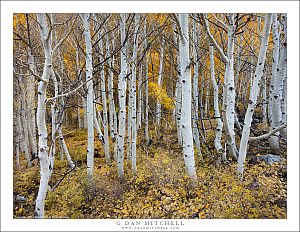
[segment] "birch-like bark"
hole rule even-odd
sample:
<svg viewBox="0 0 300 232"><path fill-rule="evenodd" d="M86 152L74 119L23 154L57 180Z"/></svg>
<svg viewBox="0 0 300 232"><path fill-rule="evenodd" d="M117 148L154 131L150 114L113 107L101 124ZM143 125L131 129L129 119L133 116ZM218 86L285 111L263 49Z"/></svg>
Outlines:
<svg viewBox="0 0 300 232"><path fill-rule="evenodd" d="M122 13L121 15L120 13L120 27L121 41L122 47L120 53L122 54L120 55L121 61L121 72L119 76L118 85L119 110L119 118L118 141L118 154L117 158L118 162L118 174L121 181L122 183L124 180L124 138L125 134L126 112L126 92L127 82L126 78L127 72L127 64L126 57L127 53L125 37L126 36L125 31L126 14Z"/></svg>
<svg viewBox="0 0 300 232"><path fill-rule="evenodd" d="M99 120L98 122L97 115L97 111L95 107L94 106L93 122L94 126L96 130L97 136L102 143L103 144L105 144L105 139L101 130ZM99 115L99 112L98 113Z"/></svg>
<svg viewBox="0 0 300 232"><path fill-rule="evenodd" d="M72 160L69 152L65 141L63 135L61 126L59 126L58 130L58 134L61 145L67 160L71 169L73 169L75 166L74 162Z"/></svg>
<svg viewBox="0 0 300 232"><path fill-rule="evenodd" d="M107 106L106 89L105 76L104 69L104 65L100 73L101 77L100 76L101 82L101 94L103 110L103 115L104 133L104 142L105 140L104 146L106 163L109 164L110 164L110 159L109 142L109 138L108 119ZM101 33L99 33L99 37L100 41L99 40L99 45L100 53L103 54L103 41L104 40L100 39L102 37ZM103 56L100 55L100 63L103 63Z"/></svg>
<svg viewBox="0 0 300 232"><path fill-rule="evenodd" d="M234 62L234 33L235 29L234 22L234 14L229 14L228 17L229 24L228 29L228 40L227 44L228 52L227 50L228 61L226 64L225 78L224 79L226 97L225 104L225 115L224 119L225 127L228 137L229 153L232 159L237 160L238 151L237 150L235 140L234 121L235 123L235 95L234 72L234 66L233 68Z"/></svg>
<svg viewBox="0 0 300 232"><path fill-rule="evenodd" d="M193 140L192 128L191 115L192 95L191 74L190 62L189 53L189 42L188 19L188 14L179 14L179 20L181 32L183 36L180 38L179 49L181 77L182 87L182 102L184 102L181 107L182 111L181 120L182 133L183 147L184 160L187 170L188 174L192 181L196 181L197 177L195 167L194 153Z"/></svg>
<svg viewBox="0 0 300 232"><path fill-rule="evenodd" d="M163 75L164 57L164 46L165 40L163 36L162 41L160 55L160 62L158 78L158 87L161 88L162 88ZM156 107L156 123L159 129L160 126L161 116L162 113L161 110L161 104L160 100L157 100Z"/></svg>
<svg viewBox="0 0 300 232"><path fill-rule="evenodd" d="M143 98L142 91L142 83L143 67L143 63L141 62L139 67L138 80L138 100L137 117L137 130L139 130L141 126L142 122L142 109L143 101L142 96ZM143 53L142 48L140 51L140 57L142 57ZM146 36L146 34L143 35Z"/></svg>
<svg viewBox="0 0 300 232"><path fill-rule="evenodd" d="M218 98L219 91L219 87L217 82L215 78L214 56L214 48L212 43L210 43L209 51L210 53L210 63L211 79L214 91L214 116L216 119L217 125L215 133L215 137L214 144L215 148L220 155L222 152L223 151L221 142L222 134L223 123L221 117L219 109L219 96Z"/></svg>
<svg viewBox="0 0 300 232"><path fill-rule="evenodd" d="M265 74L262 78L262 105L263 123L267 123L267 89L266 76Z"/></svg>
<svg viewBox="0 0 300 232"><path fill-rule="evenodd" d="M269 120L271 127L274 127L273 117L273 113L274 95L276 81L278 74L279 51L280 47L280 41L278 29L278 25L277 14L275 13L272 20L272 35L273 41L272 66L272 74L269 91L269 99L268 110Z"/></svg>
<svg viewBox="0 0 300 232"><path fill-rule="evenodd" d="M80 98L78 98L77 103L77 114L78 126L81 130L83 128L81 116L80 109L81 109L80 102Z"/></svg>
<svg viewBox="0 0 300 232"><path fill-rule="evenodd" d="M54 163L56 151L56 131L58 123L57 122L57 99L54 99L51 103L51 127L52 139L50 151L50 165L53 167L54 167ZM54 85L54 96L57 97L58 95L58 83L53 71L52 69L50 75L51 75ZM53 168L50 171L50 177L51 177L53 170Z"/></svg>
<svg viewBox="0 0 300 232"><path fill-rule="evenodd" d="M176 122L177 132L178 144L181 145L182 145L182 134L181 129L182 131L181 124L181 112L182 98L181 87L182 89L181 80L181 75L180 58L178 55L174 65L177 67L178 73L178 80L176 81L175 92L175 112ZM179 47L179 40L178 36L174 33L174 37L176 41L176 43ZM176 26L174 29L175 32L176 28Z"/></svg>
<svg viewBox="0 0 300 232"><path fill-rule="evenodd" d="M49 161L47 140L48 136L45 116L46 112L46 91L52 65L51 31L48 28L46 20L46 14L37 14L37 20L39 24L39 28L44 50L45 61L43 70L42 79L46 81L40 81L38 85L38 95L37 116L38 138L38 155L40 162L40 182L35 208L35 212L34 214L35 218L44 218L44 205L47 192L50 171L52 168Z"/></svg>
<svg viewBox="0 0 300 232"><path fill-rule="evenodd" d="M114 57L110 58L109 57L107 61L108 71L108 87L109 111L109 120L110 136L113 140L115 138L114 127L114 109L115 107L113 93L113 70L112 72L113 61ZM108 56L110 56L112 55L110 51L110 45L109 47L110 41L109 42L108 32L106 35L106 52ZM114 51L114 41L112 38L112 45Z"/></svg>
<svg viewBox="0 0 300 232"><path fill-rule="evenodd" d="M149 125L149 117L148 119L149 111L149 93L148 88L149 84L148 67L148 53L146 50L145 58L145 132L146 146L150 145L149 144ZM144 35L148 34L147 33L146 22L145 20L144 29ZM144 48L146 49L147 47L147 37L145 37L144 42Z"/></svg>
<svg viewBox="0 0 300 232"><path fill-rule="evenodd" d="M198 80L198 66L199 64L197 60L198 60L196 45L198 41L198 35L196 25L196 21L194 21L193 26L193 42L194 40L193 46L194 66L193 85L193 95L192 114L193 114L192 118L192 122L193 136L196 148L196 154L202 162L203 158L201 152L200 139L198 125L198 117L199 99Z"/></svg>
<svg viewBox="0 0 300 232"><path fill-rule="evenodd" d="M139 26L138 25L140 20L140 16L137 12L135 15L134 24L135 24L134 35L133 56L132 74L132 78L131 82L132 86L131 85L132 103L132 123L131 121L132 127L132 131L131 150L132 154L131 155L132 167L132 171L133 175L136 175L136 152L137 132L137 112L136 91L136 82L137 62L138 41L138 30Z"/></svg>
<svg viewBox="0 0 300 232"><path fill-rule="evenodd" d="M93 176L94 162L94 128L93 124L94 112L94 108L93 99L94 95L93 90L93 83L92 74L93 70L92 61L92 49L90 29L90 14L88 13L83 13L85 14L81 14L82 21L83 21L86 52L86 79L87 97L86 106L87 122L88 134L87 157L87 175L90 180L91 180Z"/></svg>
<svg viewBox="0 0 300 232"><path fill-rule="evenodd" d="M271 24L272 14L267 14L264 26L263 32L257 64L255 72L253 84L251 88L249 102L246 113L244 121L244 125L240 144L239 155L238 159L237 172L238 175L242 180L244 168L244 164L246 157L248 144L253 113L257 103L257 99L259 92L259 83L263 74L263 72L268 44Z"/></svg>
<svg viewBox="0 0 300 232"><path fill-rule="evenodd" d="M29 139L30 141L29 134L28 119L26 113L26 100L25 87L23 83L24 80L19 77L19 81L21 90L20 107L21 106L20 110L21 118L21 125L20 123L21 131L23 132L23 136L24 140L23 143L23 147L27 164L28 167L32 167L32 165L30 159L30 144Z"/></svg>
<svg viewBox="0 0 300 232"><path fill-rule="evenodd" d="M227 136L227 142L229 146L229 154L233 160L237 160L238 151L236 147L234 126L235 120L235 95L234 72L234 59L233 55L234 51L234 43L235 37L234 35L235 31L234 18L234 14L228 14L227 17L229 23L228 28L227 53L227 57L224 53L211 34L209 29L208 22L204 14L202 14L203 24L204 22L204 27L211 42L219 53L222 60L226 63L226 67L224 81L223 102L224 118L223 123L224 121L224 126Z"/></svg>
<svg viewBox="0 0 300 232"><path fill-rule="evenodd" d="M83 111L84 109L83 118L83 128L86 129L87 127L87 110L85 109L87 109L86 105L86 101L84 97L82 97Z"/></svg>
<svg viewBox="0 0 300 232"><path fill-rule="evenodd" d="M282 20L284 36L283 42L281 48L282 52L281 55L282 57L280 65L281 65L280 73L282 81L283 81L282 93L281 106L281 114L282 112L281 119L282 123L287 123L287 14L283 14L282 16ZM285 138L287 138L287 130L286 128L282 128L280 131L280 134Z"/></svg>
<svg viewBox="0 0 300 232"><path fill-rule="evenodd" d="M277 127L281 124L281 90L282 92L280 69L279 65L280 61L279 59L282 59L280 48L279 25L277 18L277 14L275 12L272 19L272 25L273 47L273 56L272 71L272 75L270 89L270 105L269 103L270 114L269 118L270 122L270 130L271 130ZM269 138L269 141L271 150L276 151L279 149L279 141L278 136L274 135Z"/></svg>

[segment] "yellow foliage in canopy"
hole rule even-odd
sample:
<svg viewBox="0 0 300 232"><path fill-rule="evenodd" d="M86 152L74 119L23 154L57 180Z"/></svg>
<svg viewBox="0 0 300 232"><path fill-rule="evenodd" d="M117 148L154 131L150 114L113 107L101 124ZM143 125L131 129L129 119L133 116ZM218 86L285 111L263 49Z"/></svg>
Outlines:
<svg viewBox="0 0 300 232"><path fill-rule="evenodd" d="M18 13L14 13L16 14L13 14L13 25L15 29L17 26L18 25L25 25L26 19L25 14L21 13L22 14Z"/></svg>
<svg viewBox="0 0 300 232"><path fill-rule="evenodd" d="M173 100L169 97L168 96L166 90L161 87L157 84L153 82L150 82L149 85L149 96L152 96L163 105L165 109L170 110L174 109L174 104Z"/></svg>

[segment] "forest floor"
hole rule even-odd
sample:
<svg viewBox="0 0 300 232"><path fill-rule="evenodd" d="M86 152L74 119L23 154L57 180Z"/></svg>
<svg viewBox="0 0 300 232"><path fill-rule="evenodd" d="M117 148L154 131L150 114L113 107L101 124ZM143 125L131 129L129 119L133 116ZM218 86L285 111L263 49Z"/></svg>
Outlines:
<svg viewBox="0 0 300 232"><path fill-rule="evenodd" d="M146 218L166 219L229 218L287 218L286 144L281 144L281 150L277 152L284 160L279 163L269 164L262 162L256 162L253 157L270 153L265 142L250 143L245 167L244 180L242 184L236 177L236 161L225 164L214 159L213 150L213 131L208 131L206 147L202 142L204 159L202 163L196 158L196 167L198 179L197 187L191 188L184 167L181 148L177 145L176 130L170 128L161 132L159 139L155 139L147 149L143 140L138 141L137 154L137 177L132 177L130 161L125 158L125 170L126 182L121 184L118 179L116 164L114 160L109 167L105 162L103 147L99 141L95 141L95 159L94 182L92 186L87 183L86 176L86 131L78 130L67 135L66 140L72 158L76 163L75 170L70 171L66 160L59 160L59 153L56 157L53 174L48 186L53 187L58 181L62 180L58 186L52 191L48 191L45 208L46 218ZM26 198L26 202L14 202L14 218L33 218L35 202L39 184L39 167L36 160L33 167L27 169L25 160L21 160L22 169L17 170L14 166L14 196L21 195ZM110 149L113 151L113 144ZM66 134L69 130L64 130Z"/></svg>

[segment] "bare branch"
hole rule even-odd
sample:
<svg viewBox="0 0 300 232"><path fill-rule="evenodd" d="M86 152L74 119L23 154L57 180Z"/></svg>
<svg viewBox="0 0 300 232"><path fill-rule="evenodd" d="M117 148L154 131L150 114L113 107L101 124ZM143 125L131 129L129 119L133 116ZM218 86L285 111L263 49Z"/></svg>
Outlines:
<svg viewBox="0 0 300 232"><path fill-rule="evenodd" d="M202 12L201 14L201 18L202 18L205 31L206 31L210 41L212 42L214 46L217 50L219 53L221 57L224 62L228 63L228 59L226 55L225 55L223 51L218 44L212 35L209 29L209 27L206 17Z"/></svg>
<svg viewBox="0 0 300 232"><path fill-rule="evenodd" d="M285 123L280 126L274 129L268 133L257 137L251 137L250 136L249 141L256 141L266 139L273 135L277 132L286 127L287 125L287 123Z"/></svg>

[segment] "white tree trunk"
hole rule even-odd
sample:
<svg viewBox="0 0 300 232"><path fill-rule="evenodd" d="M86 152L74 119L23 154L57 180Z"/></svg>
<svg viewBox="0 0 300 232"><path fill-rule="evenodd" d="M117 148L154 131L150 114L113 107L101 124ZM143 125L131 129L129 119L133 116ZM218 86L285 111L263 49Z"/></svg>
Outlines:
<svg viewBox="0 0 300 232"><path fill-rule="evenodd" d="M282 98L281 101L281 110L282 114L281 117L282 123L286 123L287 121L287 14L283 14L282 17L283 28L284 34L284 41L283 41L281 49L282 49L282 57L283 55L281 66L282 66L280 71L281 75L281 77L283 80ZM282 128L284 129L280 130L280 134L285 138L287 138L287 130L286 128Z"/></svg>
<svg viewBox="0 0 300 232"><path fill-rule="evenodd" d="M105 75L104 70L104 66L102 66L101 75L100 80L101 78L101 90L102 96L101 94L103 110L103 115L104 133L104 142L105 140L104 146L106 162L108 164L110 164L110 159L109 140L109 135L108 120L107 105L106 90ZM101 54L104 54L103 50L103 40L101 39L100 38L102 37L101 33L99 33L99 37L100 41L99 42L99 49ZM103 56L100 55L100 63L103 63Z"/></svg>
<svg viewBox="0 0 300 232"><path fill-rule="evenodd" d="M110 57L107 61L108 69L108 90L109 108L109 120L110 136L113 140L115 138L114 127L114 116L115 106L113 94L113 70L112 72L113 61L114 57ZM106 35L106 52L108 56L111 56L112 54L110 51L109 43L110 43L108 36L108 32ZM114 41L112 38L112 44L114 44ZM114 45L113 46L113 51L114 49Z"/></svg>
<svg viewBox="0 0 300 232"><path fill-rule="evenodd" d="M215 78L214 58L214 48L212 43L210 43L209 51L210 53L210 62L211 80L213 85L214 93L214 116L216 119L217 125L215 135L214 146L218 153L222 153L223 149L222 148L221 140L222 136L223 123L221 117L219 109L219 96L218 98L219 91L219 87Z"/></svg>
<svg viewBox="0 0 300 232"><path fill-rule="evenodd" d="M121 181L124 181L124 138L125 134L126 112L126 90L127 84L126 86L127 65L126 56L127 52L125 40L125 30L126 14L121 13L123 14L120 14L121 17L120 22L121 44L123 45L121 49L121 72L119 76L118 85L119 108L119 114L118 147L118 174Z"/></svg>
<svg viewBox="0 0 300 232"><path fill-rule="evenodd" d="M146 52L145 57L145 132L146 146L150 145L149 144L149 116L148 118L149 112L149 96L148 85L149 81L148 70L148 52ZM145 37L144 43L144 47L146 50L147 46L147 37ZM145 20L144 29L144 35L148 34L147 33L146 28L146 22Z"/></svg>
<svg viewBox="0 0 300 232"><path fill-rule="evenodd" d="M138 101L137 118L137 129L138 131L141 127L142 121L142 109L143 101L142 96L143 98L142 91L142 84L143 64L142 61L139 67L138 82ZM143 55L142 52L143 52L141 48L140 53L140 60L142 56ZM146 36L146 34L143 35Z"/></svg>
<svg viewBox="0 0 300 232"><path fill-rule="evenodd" d="M240 144L239 155L238 159L237 172L238 176L242 179L244 168L244 164L246 157L250 131L252 120L253 113L256 106L259 89L259 83L263 73L264 66L268 44L269 37L271 24L272 14L267 14L264 26L263 32L257 64L255 72L253 84L251 88L250 95L249 103L247 109L244 121L244 125Z"/></svg>
<svg viewBox="0 0 300 232"><path fill-rule="evenodd" d="M20 103L21 107L20 109L21 117L21 121L22 123L20 124L21 128L22 128L24 141L23 140L24 147L23 145L26 161L27 161L27 165L28 167L32 167L32 165L30 159L30 144L29 140L30 140L28 123L28 119L26 113L26 100L25 87L23 83L21 82L25 80L19 78L20 82L21 94L22 94Z"/></svg>
<svg viewBox="0 0 300 232"><path fill-rule="evenodd" d="M38 85L38 95L37 116L38 138L38 155L40 162L40 183L37 197L36 201L35 212L34 216L37 218L44 218L44 205L47 192L50 171L52 168L49 161L47 140L48 136L45 116L46 112L46 90L49 79L52 66L51 36L49 36L49 31L48 26L46 20L46 14L37 14L37 20L39 23L40 34L42 39L44 50L45 60L42 78L46 82L40 81Z"/></svg>
<svg viewBox="0 0 300 232"><path fill-rule="evenodd" d="M195 143L196 149L196 154L202 162L203 158L201 152L200 139L198 125L198 117L199 99L198 80L198 64L199 64L197 60L198 56L197 55L196 43L198 42L197 37L198 39L198 35L196 26L196 22L194 20L193 29L193 41L194 41L193 45L194 65L193 85L193 97L192 112L193 110L192 123L193 135Z"/></svg>
<svg viewBox="0 0 300 232"><path fill-rule="evenodd" d="M234 121L235 123L235 95L234 72L234 66L233 68L234 62L234 33L235 29L234 22L234 14L229 14L228 19L229 19L228 36L228 42L227 46L228 50L227 54L228 58L228 62L226 64L225 78L224 82L225 86L226 98L224 123L225 121L225 129L229 138L228 139L229 151L229 155L233 158L231 159L237 160L238 151L237 150L235 140Z"/></svg>
<svg viewBox="0 0 300 232"><path fill-rule="evenodd" d="M132 100L132 123L132 134L131 149L132 153L131 155L132 167L132 171L133 175L136 175L136 152L137 132L137 112L136 91L136 82L137 62L138 41L138 30L140 18L140 16L137 12L135 15L134 25L135 23L134 36L133 55L132 76L131 84L132 84L131 88Z"/></svg>
<svg viewBox="0 0 300 232"><path fill-rule="evenodd" d="M82 21L83 21L86 50L86 79L87 97L86 106L87 122L88 134L87 157L87 174L89 179L92 179L93 175L94 163L94 128L93 123L94 111L93 96L94 98L93 87L93 83L92 74L93 70L92 63L92 49L90 29L90 14L86 13L82 14L81 15Z"/></svg>
<svg viewBox="0 0 300 232"><path fill-rule="evenodd" d="M58 131L59 139L62 146L62 148L66 157L67 160L71 169L72 169L76 166L75 165L72 160L66 144L64 139L61 126L59 126Z"/></svg>
<svg viewBox="0 0 300 232"><path fill-rule="evenodd" d="M160 62L158 78L158 87L162 88L163 75L164 57L164 38L163 36L162 41L160 55ZM161 102L158 100L156 104L156 123L159 129L160 126L161 116L162 113L161 110Z"/></svg>
<svg viewBox="0 0 300 232"><path fill-rule="evenodd" d="M102 143L103 144L105 144L105 139L101 130L99 120L98 122L97 115L97 111L94 107L93 122L94 126L96 130L97 136Z"/></svg>
<svg viewBox="0 0 300 232"><path fill-rule="evenodd" d="M184 159L188 174L192 181L196 181L197 177L195 167L194 153L193 140L192 128L191 115L192 93L191 78L191 73L189 53L189 42L188 19L188 14L179 14L179 21L182 34L183 35L180 39L179 49L180 63L182 90L182 101L183 103L181 109L182 109L181 122L182 131L183 149Z"/></svg>

